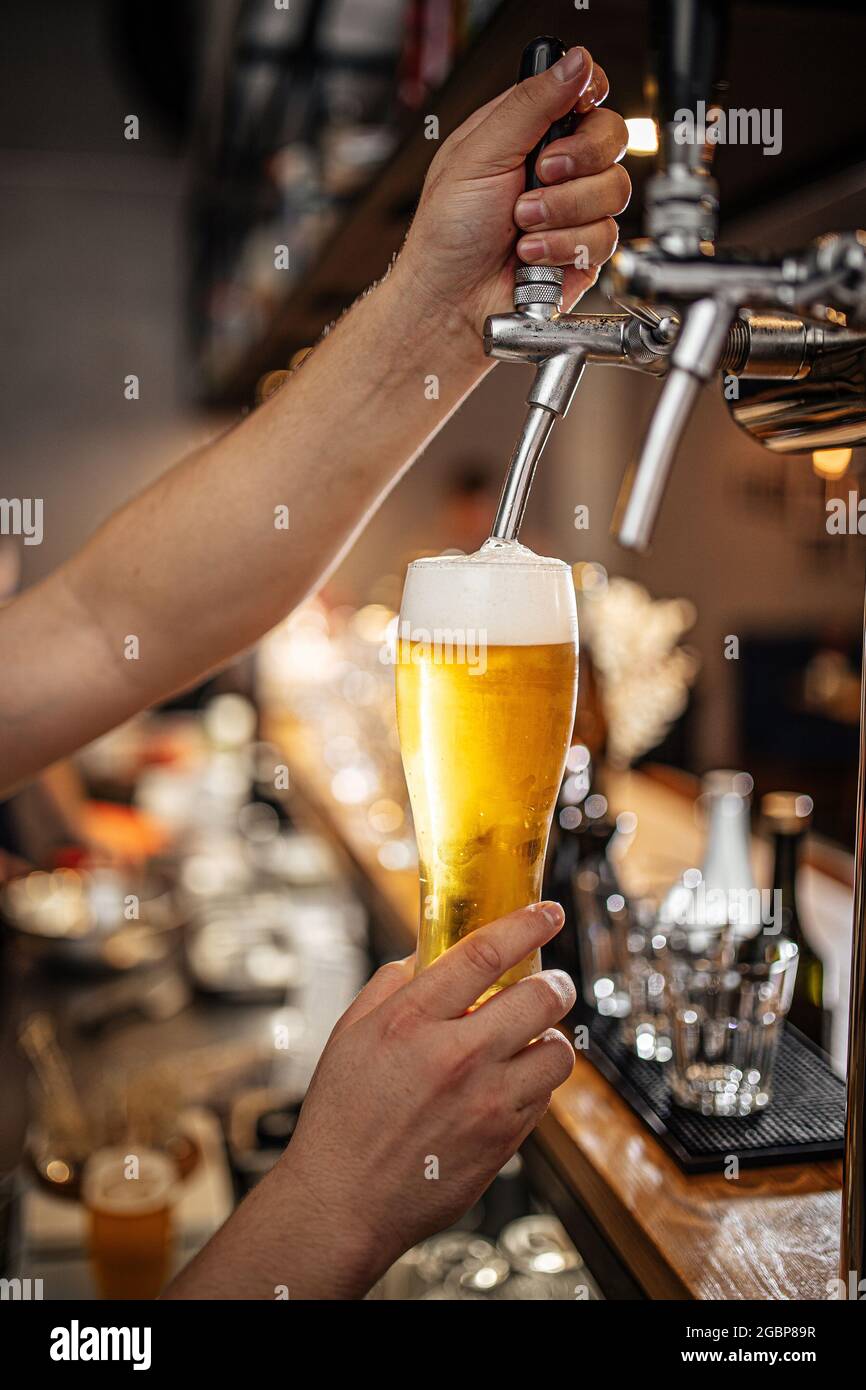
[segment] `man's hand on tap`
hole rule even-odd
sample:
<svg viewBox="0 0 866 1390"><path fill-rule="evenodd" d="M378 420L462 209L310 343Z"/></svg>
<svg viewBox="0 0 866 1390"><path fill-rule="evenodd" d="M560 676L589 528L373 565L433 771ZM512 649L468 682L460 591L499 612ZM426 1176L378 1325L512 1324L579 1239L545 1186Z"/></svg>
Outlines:
<svg viewBox="0 0 866 1390"><path fill-rule="evenodd" d="M416 216L393 275L402 279L410 301L423 298L425 314L442 317L452 335L455 324L465 329L479 355L481 329L487 314L511 311L514 269L520 262L566 266L563 301L568 308L596 281L601 267L614 251L619 233L613 217L627 206L631 187L627 172L618 164L626 149L628 131L620 114L599 108L609 93L608 77L584 48L574 47L548 72L521 82L473 114L444 143L430 165ZM526 194L524 160L555 121L574 109L581 113L575 134L551 143L541 155L536 169L545 186Z"/></svg>

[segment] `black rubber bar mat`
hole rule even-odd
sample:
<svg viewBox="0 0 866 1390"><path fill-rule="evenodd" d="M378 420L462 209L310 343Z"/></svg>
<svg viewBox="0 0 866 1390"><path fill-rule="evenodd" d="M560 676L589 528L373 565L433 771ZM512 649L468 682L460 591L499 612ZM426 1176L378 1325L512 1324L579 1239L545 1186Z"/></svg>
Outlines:
<svg viewBox="0 0 866 1390"><path fill-rule="evenodd" d="M733 1154L743 1167L841 1157L843 1146L845 1102L845 1085L816 1048L788 1024L782 1032L774 1073L773 1097L767 1110L750 1117L705 1117L675 1106L660 1062L639 1060L622 1040L619 1022L576 1011L571 1018L572 1025L586 1024L589 1029L589 1058L617 1090L686 1172L720 1171Z"/></svg>

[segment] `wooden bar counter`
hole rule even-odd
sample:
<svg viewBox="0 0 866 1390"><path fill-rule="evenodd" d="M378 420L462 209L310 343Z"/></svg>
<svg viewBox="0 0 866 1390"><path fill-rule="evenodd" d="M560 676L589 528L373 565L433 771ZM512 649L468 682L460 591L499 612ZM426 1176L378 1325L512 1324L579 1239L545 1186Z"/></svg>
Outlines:
<svg viewBox="0 0 866 1390"><path fill-rule="evenodd" d="M546 1179L541 1185L593 1267L593 1255L610 1266L608 1296L668 1299L827 1299L829 1281L836 1278L839 1236L841 1164L818 1162L743 1169L738 1178L685 1174L589 1060L579 1055L571 1078L555 1093L549 1111L533 1137L527 1159L531 1175ZM295 807L299 817L323 831L349 864L393 948L410 952L418 928L417 871L383 869L365 827L363 810L337 803L307 731L288 718L273 718L266 731L286 757ZM642 774L610 775L605 786L613 808L635 811L638 829L619 870L627 890L641 891L661 874L670 882L684 865L699 861L701 840L688 798L675 788ZM819 939L842 964L847 953L846 922L850 940L850 890L845 883L812 867L807 897L824 905Z"/></svg>

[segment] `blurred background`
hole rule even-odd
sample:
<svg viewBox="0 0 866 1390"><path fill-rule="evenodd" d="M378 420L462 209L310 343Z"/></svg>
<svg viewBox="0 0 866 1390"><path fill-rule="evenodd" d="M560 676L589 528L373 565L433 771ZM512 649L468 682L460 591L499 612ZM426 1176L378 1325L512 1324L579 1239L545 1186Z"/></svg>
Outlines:
<svg viewBox="0 0 866 1390"><path fill-rule="evenodd" d="M405 951L406 924L416 915L414 847L394 728L392 670L383 652L408 559L446 549L473 550L485 539L523 410L519 367L496 368L388 499L324 592L234 668L169 708L138 720L0 807L0 847L5 857L4 1030L9 1063L1 1138L6 1258L74 1296L91 1296L79 1205L49 1194L52 1187L78 1193L82 1155L132 1130L200 1176L181 1223L183 1251L194 1250L287 1140L313 1063L331 1024L377 961ZM401 242L437 143L425 137L425 117L437 113L442 137L513 79L522 44L540 31L589 46L611 77L611 104L632 120L646 116L646 5L637 0L521 4L516 0L95 0L8 0L0 75L0 230L6 350L0 389L3 435L0 495L44 497L44 542L30 547L0 535L0 602L58 565L121 502L277 387L323 331L387 265ZM564 797L571 807L600 795L589 820L625 810L654 825L638 888L658 892L700 853L692 806L699 776L715 767L748 768L757 797L784 785L812 798L814 832L803 889L826 960L828 998L844 1000L856 763L863 560L860 536L827 536L826 501L860 489L862 450L840 459L771 457L736 428L717 390L705 390L678 459L650 558L625 554L607 533L622 473L640 442L659 384L638 374L590 367L568 418L552 435L530 503L524 540L574 565L585 639L579 735L598 770ZM860 87L866 14L852 4L798 4L734 4L727 101L783 111L783 146L771 159L749 145L718 150L723 242L776 249L866 222L863 107L845 99ZM532 1277L572 1270L581 1258L517 1162L463 1244L424 1253L411 1290L445 1288L449 1268L477 1295L526 1277L530 1296ZM621 236L640 234L641 186L652 164L637 125L626 165L636 188ZM844 1018L834 1025L832 1055L843 1057ZM23 1197L18 1159L26 1139L29 1169ZM139 399L124 398L127 375L139 377ZM607 302L595 291L581 307L600 312ZM649 712L628 718L640 688ZM754 850L767 880L767 844Z"/></svg>

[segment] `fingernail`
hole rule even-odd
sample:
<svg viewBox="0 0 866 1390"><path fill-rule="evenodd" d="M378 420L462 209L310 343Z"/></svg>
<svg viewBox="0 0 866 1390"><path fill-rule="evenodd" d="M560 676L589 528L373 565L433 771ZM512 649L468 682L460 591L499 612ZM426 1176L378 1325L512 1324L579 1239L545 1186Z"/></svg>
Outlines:
<svg viewBox="0 0 866 1390"><path fill-rule="evenodd" d="M546 902L541 905L541 909L544 915L553 927L561 927L565 921L563 908L557 902Z"/></svg>
<svg viewBox="0 0 866 1390"><path fill-rule="evenodd" d="M576 172L575 160L569 155L558 154L542 158L540 168L544 177L551 181L559 181L565 178L572 177Z"/></svg>
<svg viewBox="0 0 866 1390"><path fill-rule="evenodd" d="M598 100L599 96L599 91L594 77L590 82L588 86L580 96L577 103L577 108L579 112L584 113L590 110Z"/></svg>
<svg viewBox="0 0 866 1390"><path fill-rule="evenodd" d="M555 969L547 969L544 973L546 977L558 990L564 1010L570 1010L576 999L576 990L573 980L565 970Z"/></svg>
<svg viewBox="0 0 866 1390"><path fill-rule="evenodd" d="M524 196L519 199L515 207L515 219L519 225L524 226L528 228L542 226L548 221L548 214L546 205L542 198L535 196Z"/></svg>
<svg viewBox="0 0 866 1390"><path fill-rule="evenodd" d="M568 50L563 57L554 64L551 71L556 78L562 82L570 82L575 80L580 74L586 70L588 59L588 54L584 48L577 46Z"/></svg>
<svg viewBox="0 0 866 1390"><path fill-rule="evenodd" d="M526 261L536 261L541 260L545 257L547 249L544 239L537 237L522 238L518 243L517 250L519 256Z"/></svg>

